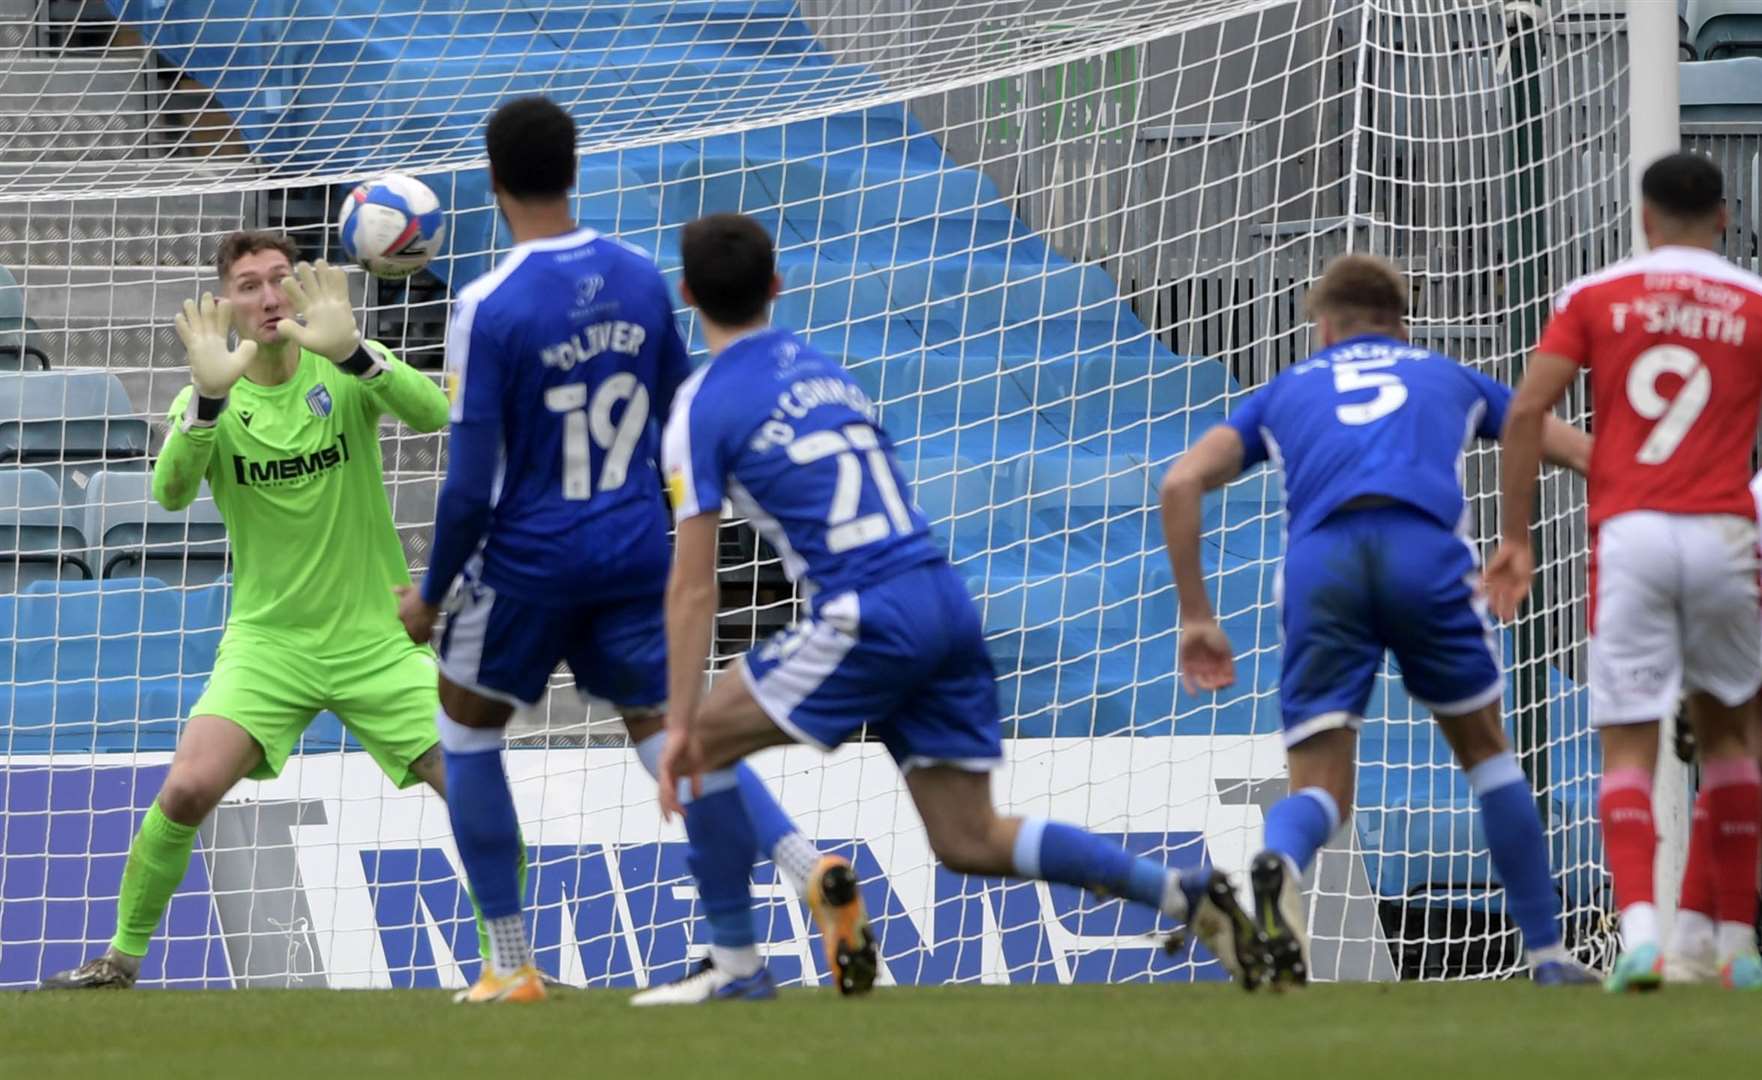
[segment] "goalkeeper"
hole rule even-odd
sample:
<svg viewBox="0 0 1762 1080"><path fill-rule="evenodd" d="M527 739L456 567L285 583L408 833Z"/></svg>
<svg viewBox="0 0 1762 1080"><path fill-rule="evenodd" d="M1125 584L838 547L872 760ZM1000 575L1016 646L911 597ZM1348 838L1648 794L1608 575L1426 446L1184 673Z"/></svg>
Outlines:
<svg viewBox="0 0 1762 1080"><path fill-rule="evenodd" d="M105 953L45 981L44 988L127 988L133 985L152 935L186 871L198 825L238 780L275 778L316 713L330 708L400 789L422 781L443 794L444 771L434 724L437 698L434 656L408 639L398 619L393 588L411 583L385 491L378 432L380 417L388 412L419 432L437 432L448 422L447 396L427 377L360 336L343 272L324 263L294 265L298 249L279 233L238 232L221 241L216 260L223 299L187 300L175 326L187 352L193 381L171 408L173 428L154 468L153 495L168 510L188 507L206 477L230 537L235 582L232 609L212 675L183 732L165 780L132 842L121 884L115 935Z"/></svg>

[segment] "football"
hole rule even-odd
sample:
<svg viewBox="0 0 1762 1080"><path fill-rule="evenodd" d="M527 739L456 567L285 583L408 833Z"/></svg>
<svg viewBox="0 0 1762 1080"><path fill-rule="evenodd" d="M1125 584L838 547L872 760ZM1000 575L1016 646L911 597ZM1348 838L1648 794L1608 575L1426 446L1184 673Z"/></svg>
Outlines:
<svg viewBox="0 0 1762 1080"><path fill-rule="evenodd" d="M355 187L345 199L338 218L339 240L345 253L370 273L384 279L402 279L423 268L439 248L445 236L445 219L437 196L425 183L408 175L390 174Z"/></svg>

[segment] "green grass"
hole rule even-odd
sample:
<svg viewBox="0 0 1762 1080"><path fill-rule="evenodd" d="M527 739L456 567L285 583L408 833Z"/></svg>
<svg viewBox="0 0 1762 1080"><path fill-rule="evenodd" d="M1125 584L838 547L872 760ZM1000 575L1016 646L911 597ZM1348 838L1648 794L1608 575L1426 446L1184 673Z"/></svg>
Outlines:
<svg viewBox="0 0 1762 1080"><path fill-rule="evenodd" d="M284 991L21 994L0 996L0 1074L19 1080L66 1076L268 1078L526 1077L691 1078L810 1076L823 1080L907 1077L1067 1077L1084 1080L1153 1075L1185 1080L1279 1077L1288 1080L1476 1077L1616 1080L1755 1075L1762 1047L1762 996L1678 987L1646 998L1502 983L1319 987L1281 997L1249 996L1229 986L922 988L881 990L865 1001L844 1001L827 992L796 991L772 1003L636 1011L615 991L562 991L540 1006L464 1009L441 993Z"/></svg>

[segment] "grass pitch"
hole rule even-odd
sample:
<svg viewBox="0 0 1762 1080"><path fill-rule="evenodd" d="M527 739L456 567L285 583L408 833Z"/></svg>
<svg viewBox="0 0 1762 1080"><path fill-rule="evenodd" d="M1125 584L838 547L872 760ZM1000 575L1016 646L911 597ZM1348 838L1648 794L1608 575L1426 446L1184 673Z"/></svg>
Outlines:
<svg viewBox="0 0 1762 1080"><path fill-rule="evenodd" d="M411 1077L534 1078L813 1077L817 1080L923 1077L1106 1080L1117 1077L1439 1080L1460 1077L1620 1080L1756 1075L1762 1058L1762 996L1677 987L1649 997L1611 997L1598 990L1541 990L1524 983L1317 987L1286 996L1248 995L1230 986L1051 986L882 989L863 1001L845 1001L828 991L788 991L775 1003L636 1010L616 991L560 991L542 1006L466 1008L451 1005L445 993L280 991L17 994L0 996L0 1074L25 1080L79 1076L345 1080Z"/></svg>

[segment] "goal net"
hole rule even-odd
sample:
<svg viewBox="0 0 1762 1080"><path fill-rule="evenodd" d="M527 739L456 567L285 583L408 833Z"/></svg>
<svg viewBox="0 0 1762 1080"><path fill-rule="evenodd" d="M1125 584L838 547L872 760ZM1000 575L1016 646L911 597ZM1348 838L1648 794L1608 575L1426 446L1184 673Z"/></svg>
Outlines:
<svg viewBox="0 0 1762 1080"><path fill-rule="evenodd" d="M581 127L579 221L647 248L677 277L679 226L705 211L753 213L777 236L785 286L774 315L847 365L876 400L920 503L981 606L998 674L1009 761L995 786L1005 808L1073 820L1171 864L1243 869L1285 781L1277 714L1280 483L1260 468L1206 501L1205 573L1238 658L1238 684L1214 696L1181 692L1174 676L1177 611L1154 508L1156 480L1176 454L1314 344L1300 306L1305 286L1335 254L1370 251L1397 261L1413 286L1413 337L1509 380L1538 333L1552 289L1629 249L1623 22L1611 3L1330 0L0 0L0 538L0 663L0 986L26 985L101 948L112 931L125 852L215 658L231 581L224 529L210 499L173 514L151 503L149 469L187 370L169 321L184 299L212 287L215 242L237 227L286 229L309 257L337 257L332 208L355 181L392 170L420 175L448 207L448 247L421 276L395 285L353 273L368 332L418 366L438 369L449 298L508 247L484 170L483 118L510 95L543 91L570 108ZM210 818L144 968L145 983L178 986L456 986L475 972L478 947L443 805L420 787L398 791L325 709L278 778L241 783ZM792 748L755 763L809 835L854 857L892 982L1219 979L1203 950L1161 951L1149 917L1057 887L964 877L938 869L880 744L859 740L829 757ZM1515 972L1522 963L1467 788L1434 727L1389 670L1379 677L1362 740L1357 812L1319 858L1310 910L1318 977L1333 979L1476 977ZM677 976L705 948L678 826L665 826L616 717L581 704L561 672L542 706L518 717L508 763L533 863L528 892L541 963L567 982L640 986ZM1599 951L1607 895L1595 831L1583 674L1583 490L1550 476L1538 529L1544 564L1532 614L1506 630L1509 730L1538 792L1573 946ZM796 600L773 553L733 522L722 538L717 666L789 622ZM386 487L414 572L424 568L446 441L386 421L382 445ZM763 942L779 978L824 980L812 933L764 864L755 877ZM1493 536L1496 463L1489 447L1468 459L1479 536Z"/></svg>

